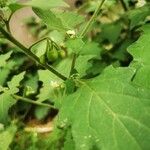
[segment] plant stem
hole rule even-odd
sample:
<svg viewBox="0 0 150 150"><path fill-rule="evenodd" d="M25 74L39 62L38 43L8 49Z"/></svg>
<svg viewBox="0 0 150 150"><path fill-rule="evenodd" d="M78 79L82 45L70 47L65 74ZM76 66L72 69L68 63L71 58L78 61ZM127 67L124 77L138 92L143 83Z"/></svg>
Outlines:
<svg viewBox="0 0 150 150"><path fill-rule="evenodd" d="M31 45L28 49L30 49L31 50L34 46L43 41L48 40L54 44L57 48L57 49L61 49L60 48L57 44L58 43L56 43L51 39L48 37L44 37L46 38L43 38Z"/></svg>
<svg viewBox="0 0 150 150"><path fill-rule="evenodd" d="M31 50L27 48L15 39L12 35L8 33L0 26L0 31L6 39L7 39L17 46L29 57L34 61L38 63L40 65L46 69L47 69L57 76L58 77L62 79L62 80L66 80L68 78L66 77L57 71L51 66L47 64L45 64L41 62L40 61L40 60L35 54L30 51Z"/></svg>
<svg viewBox="0 0 150 150"><path fill-rule="evenodd" d="M48 107L50 108L57 109L52 105L51 105L43 103L29 99L29 98L22 97L17 95L13 95L11 96L17 100L19 100L29 103L34 104L40 106Z"/></svg>
<svg viewBox="0 0 150 150"><path fill-rule="evenodd" d="M68 76L71 76L75 67L75 64L77 56L74 52L73 57L71 66L70 75Z"/></svg>
<svg viewBox="0 0 150 150"><path fill-rule="evenodd" d="M46 36L45 38L39 40L31 45L28 49L30 49L31 50L34 46L43 41L47 40Z"/></svg>
<svg viewBox="0 0 150 150"><path fill-rule="evenodd" d="M84 28L79 36L81 38L83 38L86 34L91 26L94 22L97 16L101 10L102 7L105 1L106 0L102 0L99 4L93 15L86 25L85 28ZM73 54L73 57L71 67L70 75L71 75L74 69L76 61L77 55L78 54Z"/></svg>
<svg viewBox="0 0 150 150"><path fill-rule="evenodd" d="M84 28L79 36L79 37L83 38L88 31L91 26L94 22L97 16L101 10L102 7L105 1L106 0L102 0L99 4L93 15L86 25L85 28Z"/></svg>
<svg viewBox="0 0 150 150"><path fill-rule="evenodd" d="M124 1L125 0L119 0L125 12L129 10L128 9Z"/></svg>

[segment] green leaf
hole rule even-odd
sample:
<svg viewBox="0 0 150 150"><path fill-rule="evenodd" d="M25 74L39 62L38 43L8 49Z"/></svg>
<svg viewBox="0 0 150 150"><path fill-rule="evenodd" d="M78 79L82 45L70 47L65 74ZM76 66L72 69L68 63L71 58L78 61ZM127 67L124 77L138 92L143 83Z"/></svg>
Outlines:
<svg viewBox="0 0 150 150"><path fill-rule="evenodd" d="M72 59L68 57L69 58L67 58L63 60L56 66L57 70L63 74L65 76L69 76L70 72Z"/></svg>
<svg viewBox="0 0 150 150"><path fill-rule="evenodd" d="M62 22L66 28L71 29L72 29L83 22L84 21L84 17L80 15L76 14L78 13L72 12L64 12L56 15L58 15L58 16L62 21Z"/></svg>
<svg viewBox="0 0 150 150"><path fill-rule="evenodd" d="M142 65L150 65L150 57L149 53L150 45L149 46L150 40L150 25L147 25L143 27L143 32L144 32L142 36L134 43L130 46L129 46L128 50L130 54L134 57L134 61L137 62Z"/></svg>
<svg viewBox="0 0 150 150"><path fill-rule="evenodd" d="M13 125L9 127L5 130L6 131L0 132L0 149L3 150L8 150L9 148L9 146L12 142L14 138L15 134L17 130L16 126Z"/></svg>
<svg viewBox="0 0 150 150"><path fill-rule="evenodd" d="M75 93L64 98L63 101L62 107L59 114L59 121L58 123L61 128L71 126L73 139L74 139L75 143L76 150L81 150L100 149L117 150L115 149L124 150L134 150L132 149L141 150L149 150L150 146L150 119L149 115L150 111L150 93L148 90L132 85L131 80L135 73L135 69L131 68L123 68L115 69L110 67L104 71L103 74L89 81L85 82L80 81L81 87Z"/></svg>
<svg viewBox="0 0 150 150"><path fill-rule="evenodd" d="M40 70L38 71L39 77L39 81L42 81L43 84L39 94L37 97L38 97L38 101L41 102L45 101L46 100L52 100L57 97L57 95L54 91L54 89L58 87L62 82L62 80L57 77L53 74L47 70Z"/></svg>
<svg viewBox="0 0 150 150"><path fill-rule="evenodd" d="M145 5L145 6L135 9L129 11L127 14L130 20L131 20L130 27L133 28L138 25L144 22L144 21L149 14L150 16L150 10L149 12L150 6L150 5Z"/></svg>
<svg viewBox="0 0 150 150"><path fill-rule="evenodd" d="M24 77L25 72L23 72L19 74L15 76L14 76L10 82L8 82L8 86L11 92L13 93L17 93L19 91L17 87L18 87L20 82Z"/></svg>
<svg viewBox="0 0 150 150"><path fill-rule="evenodd" d="M120 22L117 22L112 24L104 24L102 25L102 29L100 30L102 30L101 34L100 34L103 39L105 40L106 39L111 43L115 44L117 41L120 35L122 27Z"/></svg>
<svg viewBox="0 0 150 150"><path fill-rule="evenodd" d="M80 53L81 50L85 44L81 38L75 38L73 39L69 39L66 44L66 46L70 49L75 53L77 54Z"/></svg>
<svg viewBox="0 0 150 150"><path fill-rule="evenodd" d="M88 70L91 66L91 65L88 61L94 57L93 55L89 55L81 56L81 55L77 58L75 68L78 72L81 77L85 76L86 74L87 68Z"/></svg>
<svg viewBox="0 0 150 150"><path fill-rule="evenodd" d="M46 108L44 107L39 106L35 108L35 113L34 111L35 116L38 120L42 120L43 119L47 116L50 109L48 108Z"/></svg>
<svg viewBox="0 0 150 150"><path fill-rule="evenodd" d="M5 84L6 81L8 77L11 72L12 71L13 71L17 70L20 66L21 65L22 65L25 60L25 58L21 58L23 57L19 58L12 59L8 61L7 62L1 69L0 67L0 75L1 73L0 78L0 85L4 86L2 85Z"/></svg>
<svg viewBox="0 0 150 150"><path fill-rule="evenodd" d="M75 146L72 136L71 129L69 129L66 136L66 141L65 139L63 150L75 150Z"/></svg>
<svg viewBox="0 0 150 150"><path fill-rule="evenodd" d="M133 81L136 85L141 86L144 88L150 89L150 81L149 77L150 73L150 57L149 53L150 45L149 47L150 39L150 25L146 25L142 28L143 32L143 33L141 37L134 43L128 48L129 53L134 57L134 61L135 63L130 65L135 65L135 66L137 69L137 71Z"/></svg>
<svg viewBox="0 0 150 150"><path fill-rule="evenodd" d="M8 5L8 6L12 12L13 13L18 10L24 7L24 5L16 3L12 3Z"/></svg>
<svg viewBox="0 0 150 150"><path fill-rule="evenodd" d="M12 53L12 51L11 51L7 53L2 55L1 53L0 58L0 67L4 67L2 66L6 65L7 61L10 57Z"/></svg>
<svg viewBox="0 0 150 150"><path fill-rule="evenodd" d="M33 8L33 10L37 16L41 19L42 19L43 22L47 25L48 29L61 31L65 31L66 29L62 23L61 19L56 16L52 11L48 10L44 10L36 8Z"/></svg>
<svg viewBox="0 0 150 150"><path fill-rule="evenodd" d="M150 73L150 66L145 66L147 67L143 67L137 70L136 74L133 81L136 85L141 86L144 88L150 89L150 81L149 77Z"/></svg>
<svg viewBox="0 0 150 150"><path fill-rule="evenodd" d="M0 80L0 85L3 85L5 82L10 72L10 69L6 68L0 68L0 75L1 73Z"/></svg>
<svg viewBox="0 0 150 150"><path fill-rule="evenodd" d="M6 123L8 120L8 112L9 108L15 104L16 102L16 100L10 95L12 94L10 90L6 90L3 94L0 95L0 122L2 123Z"/></svg>
<svg viewBox="0 0 150 150"><path fill-rule="evenodd" d="M32 0L30 1L25 3L25 4L30 6L35 7L42 9L49 9L59 7L68 7L68 4L66 3L62 0L54 0L56 1L52 0Z"/></svg>
<svg viewBox="0 0 150 150"><path fill-rule="evenodd" d="M24 84L25 88L25 93L28 97L30 94L35 94L37 92L38 88L38 75L36 74L27 74L27 77L26 75L27 79Z"/></svg>
<svg viewBox="0 0 150 150"><path fill-rule="evenodd" d="M82 48L80 52L80 55L94 55L100 57L100 52L101 54L102 49L99 45L99 43L93 42L86 42L84 46Z"/></svg>
<svg viewBox="0 0 150 150"><path fill-rule="evenodd" d="M0 94L0 122L5 123L8 121L8 111L10 107L16 103L16 100L10 95L17 93L19 91L18 87L20 82L23 78L25 73L23 73L25 72L21 73L18 75L14 76L10 82L8 82L8 87L10 88L4 89L5 90L1 93L3 94Z"/></svg>

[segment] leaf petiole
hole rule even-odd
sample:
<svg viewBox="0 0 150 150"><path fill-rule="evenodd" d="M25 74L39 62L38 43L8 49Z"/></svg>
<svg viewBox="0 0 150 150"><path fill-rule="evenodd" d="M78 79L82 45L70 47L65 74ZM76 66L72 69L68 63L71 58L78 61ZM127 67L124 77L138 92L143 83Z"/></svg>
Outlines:
<svg viewBox="0 0 150 150"><path fill-rule="evenodd" d="M11 96L17 100L19 100L24 101L24 102L33 104L45 107L47 107L51 108L56 109L53 105L42 103L37 101L31 100L31 99L20 96L16 95L13 95Z"/></svg>

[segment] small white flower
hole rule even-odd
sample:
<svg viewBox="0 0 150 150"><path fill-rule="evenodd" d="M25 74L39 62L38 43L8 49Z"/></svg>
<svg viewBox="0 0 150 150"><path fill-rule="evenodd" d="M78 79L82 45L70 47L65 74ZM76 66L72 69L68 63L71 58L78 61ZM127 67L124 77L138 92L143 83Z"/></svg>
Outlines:
<svg viewBox="0 0 150 150"><path fill-rule="evenodd" d="M56 88L60 86L60 84L56 81L51 81L51 83L50 83L53 88Z"/></svg>
<svg viewBox="0 0 150 150"><path fill-rule="evenodd" d="M76 34L74 30L69 30L66 32L71 38L75 37Z"/></svg>

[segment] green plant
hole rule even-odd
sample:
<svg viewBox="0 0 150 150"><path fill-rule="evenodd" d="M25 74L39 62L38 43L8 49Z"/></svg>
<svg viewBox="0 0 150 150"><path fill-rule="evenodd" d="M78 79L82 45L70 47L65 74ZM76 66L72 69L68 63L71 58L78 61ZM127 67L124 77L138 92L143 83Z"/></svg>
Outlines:
<svg viewBox="0 0 150 150"><path fill-rule="evenodd" d="M149 18L150 14L150 5L148 0L141 3L130 0L85 0L82 5L74 9L66 9L69 5L62 0L31 0L25 3L20 3L14 0L8 0L5 2L0 0L0 86L0 149L5 150L9 149L16 150L25 149L42 150L80 150L134 150L150 150L150 144L150 81L149 77L150 73L150 54L149 56L150 30ZM15 12L27 6L31 7L34 12L41 20L36 22L36 18L23 22L27 25L29 30L38 40L29 47L26 47L14 37L10 27L11 25L10 21Z"/></svg>

